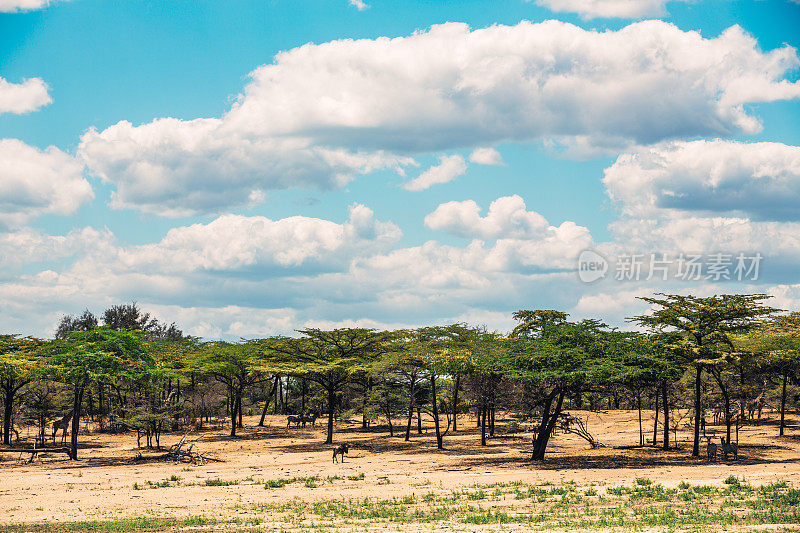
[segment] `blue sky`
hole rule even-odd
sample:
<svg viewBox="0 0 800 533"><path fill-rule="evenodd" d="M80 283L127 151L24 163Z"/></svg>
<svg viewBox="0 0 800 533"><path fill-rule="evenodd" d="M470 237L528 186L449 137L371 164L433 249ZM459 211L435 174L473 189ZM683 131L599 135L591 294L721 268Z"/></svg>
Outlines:
<svg viewBox="0 0 800 533"><path fill-rule="evenodd" d="M800 288L796 265L800 254L800 68L800 4L789 0L740 1L574 0L423 2L276 1L184 1L146 2L0 0L0 233L0 330L49 336L61 315L131 301L198 336L234 338L284 333L309 325L395 327L462 321L510 330L512 312L520 308L555 308L624 325L624 318L643 309L634 297L662 290L704 294L734 291L768 292L782 308L797 308ZM680 253L764 256L757 279L678 279ZM669 280L655 279L617 280L613 269L630 255L672 257ZM584 249L597 250L610 264L606 277L590 285L579 280L576 257Z"/></svg>

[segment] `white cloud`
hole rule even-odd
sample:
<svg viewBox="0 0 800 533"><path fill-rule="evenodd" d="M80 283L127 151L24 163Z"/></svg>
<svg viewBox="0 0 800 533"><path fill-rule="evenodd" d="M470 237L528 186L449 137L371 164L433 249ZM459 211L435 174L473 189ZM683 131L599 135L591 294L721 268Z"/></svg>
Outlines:
<svg viewBox="0 0 800 533"><path fill-rule="evenodd" d="M718 140L708 141L676 142L641 148L635 152L621 155L612 166L605 170L604 183L612 200L618 202L624 215L644 217L664 216L681 211L695 214L727 214L765 220L800 220L800 147L768 142L750 143Z"/></svg>
<svg viewBox="0 0 800 533"><path fill-rule="evenodd" d="M117 187L113 205L175 215L218 210L231 205L245 205L271 189L291 187L337 188L359 174L386 167L400 170L414 161L392 155L489 146L505 141L526 142L543 138L612 150L634 143L649 144L671 138L760 132L761 125L746 104L800 97L800 82L789 82L784 76L800 64L795 50L789 46L762 53L755 40L736 25L714 39L659 21L642 21L616 31L590 31L557 20L471 30L466 24L446 23L406 37L334 41L322 44L308 44L276 55L273 63L257 68L231 110L221 117L192 120L160 119L137 127L123 121L100 132L90 130L81 138L80 153L94 172Z"/></svg>
<svg viewBox="0 0 800 533"><path fill-rule="evenodd" d="M91 169L105 181L114 183L117 188L112 198L112 206L118 208L137 208L146 212L169 216L184 216L199 212L215 212L230 206L251 205L263 200L265 190L315 186L324 190L343 186L357 174L410 163L410 159L377 152L364 153L316 146L301 138L247 138L228 131L223 120L215 119L199 119L191 121L172 119L159 119L148 124L136 127L124 120L100 132L91 129L82 136L79 154Z"/></svg>
<svg viewBox="0 0 800 533"><path fill-rule="evenodd" d="M120 263L129 271L153 271L165 273L204 271L230 272L251 270L292 269L292 275L303 273L301 266L315 270L346 269L352 255L370 250L376 251L397 241L401 235L399 228L391 222L381 222L374 219L372 210L356 203L349 210L349 219L342 224L320 219L297 216L276 220L258 216L250 217L229 214L221 216L209 223L174 228L158 243L132 247L119 252Z"/></svg>
<svg viewBox="0 0 800 533"><path fill-rule="evenodd" d="M462 175L466 172L467 166L463 157L457 154L449 156L440 156L440 164L432 166L417 177L403 185L406 190L413 191L419 191L424 190L436 184L447 183Z"/></svg>
<svg viewBox="0 0 800 533"><path fill-rule="evenodd" d="M26 227L12 232L0 233L0 270L8 270L17 268L23 264L58 260L78 255L93 255L114 253L114 238L109 230L99 231L90 227L72 230L63 236L46 235L35 229Z"/></svg>
<svg viewBox="0 0 800 533"><path fill-rule="evenodd" d="M480 208L475 201L470 200L459 202L453 201L438 205L436 210L425 217L425 225L432 229L446 232L461 237L488 239L507 238L541 238L551 227L543 216L533 211L527 211L524 200L519 195L497 198L492 202L485 217L480 217Z"/></svg>
<svg viewBox="0 0 800 533"><path fill-rule="evenodd" d="M466 24L446 23L408 37L334 41L318 45L310 44L276 55L275 62L252 71L251 81L225 120L234 129L256 135L304 135L323 143L347 143L391 149L426 150L495 144L504 140L527 141L540 137L585 135L598 140L613 137L647 144L671 137L759 131L760 123L741 106L750 103L800 97L800 83L787 81L784 76L799 65L796 51L788 46L763 54L754 39L736 25L715 38L705 39L697 32L685 32L663 21L642 21L616 31L591 31L558 21L535 23L524 21L514 26L497 26L471 31Z"/></svg>
<svg viewBox="0 0 800 533"><path fill-rule="evenodd" d="M535 3L556 12L578 13L583 19L602 18L628 18L657 17L666 14L665 5L669 0L535 0Z"/></svg>
<svg viewBox="0 0 800 533"><path fill-rule="evenodd" d="M354 7L355 7L360 11L362 11L367 9L371 7L362 0L349 0L349 4Z"/></svg>
<svg viewBox="0 0 800 533"><path fill-rule="evenodd" d="M38 78L25 79L20 83L12 83L0 77L0 113L6 113L21 114L37 110L41 107L50 104L52 100L48 93L48 86L42 79ZM3 5L0 4L0 11Z"/></svg>
<svg viewBox="0 0 800 533"><path fill-rule="evenodd" d="M470 162L483 165L503 165L504 163L501 154L495 149L490 147L488 148L477 148L470 154L469 159Z"/></svg>
<svg viewBox="0 0 800 533"><path fill-rule="evenodd" d="M745 218L723 217L704 217L681 216L673 218L651 219L639 219L623 218L609 225L617 246L628 250L653 251L664 253L676 253L680 252L709 254L719 252L760 252L768 256L800 259L800 223L756 222Z"/></svg>
<svg viewBox="0 0 800 533"><path fill-rule="evenodd" d="M44 8L59 0L0 0L0 13L12 13L26 11L36 10Z"/></svg>
<svg viewBox="0 0 800 533"><path fill-rule="evenodd" d="M73 157L52 146L42 151L15 139L0 139L0 224L9 225L17 225L44 214L53 214L66 215L74 213L82 204L91 200L94 196L91 186L82 175L83 165Z"/></svg>

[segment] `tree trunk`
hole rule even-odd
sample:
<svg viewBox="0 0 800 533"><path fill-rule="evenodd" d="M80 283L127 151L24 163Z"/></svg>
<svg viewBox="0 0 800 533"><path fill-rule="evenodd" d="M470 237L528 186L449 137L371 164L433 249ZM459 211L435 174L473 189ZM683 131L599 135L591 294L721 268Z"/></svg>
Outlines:
<svg viewBox="0 0 800 533"><path fill-rule="evenodd" d="M415 386L414 380L412 380L411 385L409 403L407 423L406 431L405 436L405 441L410 441L410 433L414 410Z"/></svg>
<svg viewBox="0 0 800 533"><path fill-rule="evenodd" d="M364 388L364 392L362 398L362 429L367 429L369 424L368 425L367 412L367 406L369 393L371 389L371 379L368 378Z"/></svg>
<svg viewBox="0 0 800 533"><path fill-rule="evenodd" d="M70 456L72 460L77 460L78 436L80 421L80 412L82 403L82 399L85 387L85 382L75 383L73 399L73 407L72 426L70 438Z"/></svg>
<svg viewBox="0 0 800 533"><path fill-rule="evenodd" d="M301 410L300 415L304 415L306 411L306 406L307 384L307 380L301 377Z"/></svg>
<svg viewBox="0 0 800 533"><path fill-rule="evenodd" d="M418 435L422 435L421 413L421 406L418 405L416 409L417 415L417 425Z"/></svg>
<svg viewBox="0 0 800 533"><path fill-rule="evenodd" d="M7 445L11 445L10 438L13 407L13 400L14 396L13 391L13 387L5 386L3 387L4 393L3 426L3 444Z"/></svg>
<svg viewBox="0 0 800 533"><path fill-rule="evenodd" d="M487 407L485 399L482 394L481 405L481 416L480 420L481 434L481 445L486 447L486 424L488 407Z"/></svg>
<svg viewBox="0 0 800 533"><path fill-rule="evenodd" d="M540 425L540 429L535 442L532 458L534 460L543 460L545 455L547 444L560 414L564 396L564 392L557 392L554 390L547 399L542 417L542 422ZM558 395L556 406L552 413L550 411L551 406L556 394Z"/></svg>
<svg viewBox="0 0 800 533"><path fill-rule="evenodd" d="M240 404L239 397L240 391L231 388L230 398L231 412L230 410L231 422L231 429L230 436L235 438L238 422L238 413L237 408Z"/></svg>
<svg viewBox="0 0 800 533"><path fill-rule="evenodd" d="M668 391L667 382L663 380L661 389L662 393L664 417L663 450L669 450L669 412L668 395Z"/></svg>
<svg viewBox="0 0 800 533"><path fill-rule="evenodd" d="M639 445L644 447L644 438L642 422L642 413L641 396L641 392L638 390L636 394L637 398L638 419L639 425L639 431L640 441Z"/></svg>
<svg viewBox="0 0 800 533"><path fill-rule="evenodd" d="M489 436L494 438L495 430L495 410L496 412L494 396L492 400L491 406L489 412Z"/></svg>
<svg viewBox="0 0 800 533"><path fill-rule="evenodd" d="M327 391L328 393L328 414L327 435L326 439L325 444L333 444L334 413L336 398L335 390L333 387L329 387Z"/></svg>
<svg viewBox="0 0 800 533"><path fill-rule="evenodd" d="M272 389L266 397L264 407L262 411L261 417L258 425L262 427L264 426L265 418L267 414L269 405L270 405L271 399L274 394L277 387L277 377Z"/></svg>
<svg viewBox="0 0 800 533"><path fill-rule="evenodd" d="M432 401L432 412L434 420L436 438L437 442L437 449L443 449L443 437L441 433L438 408L437 402L436 381L435 373L431 372L430 377Z"/></svg>
<svg viewBox="0 0 800 533"><path fill-rule="evenodd" d="M278 390L280 402L280 410L281 414L285 414L286 411L285 406L285 397L283 385L283 381L282 378L279 382L278 386Z"/></svg>
<svg viewBox="0 0 800 533"><path fill-rule="evenodd" d="M386 413L388 424L389 429L390 433L390 437L394 436L393 428L391 414L391 410L389 404L387 404Z"/></svg>
<svg viewBox="0 0 800 533"><path fill-rule="evenodd" d="M452 428L454 432L457 431L457 425L458 403L458 394L460 383L460 373L456 373L453 391L452 405L452 409L453 421Z"/></svg>
<svg viewBox="0 0 800 533"><path fill-rule="evenodd" d="M693 445L692 455L696 457L700 457L700 420L701 406L702 366L703 365L696 365L695 394L694 403L695 414L695 421Z"/></svg>
<svg viewBox="0 0 800 533"><path fill-rule="evenodd" d="M785 420L785 412L787 393L787 389L788 369L784 370L782 385L781 404L780 413L780 417L779 436L784 436Z"/></svg>
<svg viewBox="0 0 800 533"><path fill-rule="evenodd" d="M238 422L238 426L239 428L243 428L243 414L242 403L243 391L240 391L237 401Z"/></svg>
<svg viewBox="0 0 800 533"><path fill-rule="evenodd" d="M100 432L104 430L104 417L105 413L104 404L104 388L103 384L98 382L97 386L98 404L99 428Z"/></svg>
<svg viewBox="0 0 800 533"><path fill-rule="evenodd" d="M732 418L730 397L727 389L722 380L721 372L712 367L711 372L715 379L722 394L724 402L724 412L726 428L726 442L731 443L731 424Z"/></svg>
<svg viewBox="0 0 800 533"><path fill-rule="evenodd" d="M657 446L658 427L659 407L659 391L656 387L654 398L655 402L654 410L655 410L654 416L653 437L653 446Z"/></svg>

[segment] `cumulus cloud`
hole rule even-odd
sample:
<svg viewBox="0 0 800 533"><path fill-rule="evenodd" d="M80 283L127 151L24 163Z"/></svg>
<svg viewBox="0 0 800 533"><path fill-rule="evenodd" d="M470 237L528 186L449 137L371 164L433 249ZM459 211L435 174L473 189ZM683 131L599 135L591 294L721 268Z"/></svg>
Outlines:
<svg viewBox="0 0 800 533"><path fill-rule="evenodd" d="M741 105L748 103L800 97L800 83L787 81L784 76L799 65L796 51L789 46L763 53L753 38L735 25L716 38L705 39L697 32L685 32L663 21L642 21L616 31L595 32L557 21L534 23L524 21L514 26L497 26L471 31L466 24L446 23L408 37L334 41L322 44L309 44L277 55L273 64L262 66L251 73L252 80L225 119L236 129L259 135L293 134L308 135L322 143L348 142L387 149L441 149L470 145L491 145L503 140L526 141L543 136L586 135L599 139L613 136L645 144L677 136L758 132L760 125Z"/></svg>
<svg viewBox="0 0 800 533"><path fill-rule="evenodd" d="M762 126L745 104L800 97L800 84L784 77L800 64L796 51L789 46L762 53L754 38L735 25L714 39L659 21L642 21L616 31L597 32L558 21L522 22L513 26L496 26L472 31L466 24L446 23L406 37L335 41L308 45L276 54L273 63L258 67L230 110L221 117L187 121L165 118L138 127L123 121L102 131L89 130L81 139L80 152L93 172L117 186L113 204L163 214L185 214L251 203L271 189L291 187L338 188L357 175L383 168L401 169L414 161L394 155L489 146L505 141L526 142L543 138L613 149L634 144L650 144L672 138L758 132Z"/></svg>
<svg viewBox="0 0 800 533"><path fill-rule="evenodd" d="M542 237L551 227L542 215L533 211L527 211L524 200L518 195L498 198L491 203L487 215L481 218L479 205L473 200L448 202L438 206L436 210L425 217L425 225L432 229L442 231L461 237L488 239L509 238L529 239Z"/></svg>
<svg viewBox="0 0 800 533"><path fill-rule="evenodd" d="M43 214L54 214L65 215L73 213L83 204L94 197L91 186L82 175L83 165L73 157L52 146L42 150L28 145L16 139L0 139L0 224L10 226L21 224Z"/></svg>
<svg viewBox="0 0 800 533"><path fill-rule="evenodd" d="M0 0L0 12L11 13L26 11L36 10L44 8L51 4L56 2L58 0Z"/></svg>
<svg viewBox="0 0 800 533"><path fill-rule="evenodd" d="M346 268L352 255L370 250L376 251L397 241L402 234L394 223L375 220L372 209L356 203L349 210L349 219L342 224L320 219L298 216L277 220L256 216L224 215L207 224L199 224L171 229L160 242L123 249L119 255L121 264L131 271L152 270L163 272L179 272L208 271L227 272L251 270L292 269L294 274L302 273L302 266L325 270Z"/></svg>
<svg viewBox="0 0 800 533"><path fill-rule="evenodd" d="M535 0L536 4L555 12L561 12L576 13L584 19L603 18L629 18L656 17L666 14L665 5L669 0Z"/></svg>
<svg viewBox="0 0 800 533"><path fill-rule="evenodd" d="M12 83L0 77L0 113L6 113L21 114L34 111L52 102L52 98L48 95L48 86L42 79L38 78L25 79L20 83ZM0 4L0 10L2 10L2 4Z"/></svg>
<svg viewBox="0 0 800 533"><path fill-rule="evenodd" d="M675 142L642 148L634 152L621 155L612 166L605 170L604 183L611 198L619 204L624 215L652 217L678 211L690 212L697 216L703 214L726 214L763 220L800 220L800 147L768 142L748 143L719 140L706 141Z"/></svg>
<svg viewBox="0 0 800 533"><path fill-rule="evenodd" d="M477 148L469 155L469 161L473 163L484 165L503 165L504 163L501 155L495 148Z"/></svg>
<svg viewBox="0 0 800 533"><path fill-rule="evenodd" d="M431 167L412 180L402 185L406 190L413 191L419 191L424 190L436 184L440 184L449 182L462 175L466 172L467 166L463 157L457 154L449 156L440 156L440 164Z"/></svg>
<svg viewBox="0 0 800 533"><path fill-rule="evenodd" d="M684 216L672 218L636 219L624 218L610 224L609 228L614 236L615 244L629 250L699 253L732 252L760 252L772 257L788 257L800 260L800 223L758 222L746 218L724 217L702 217Z"/></svg>
<svg viewBox="0 0 800 533"><path fill-rule="evenodd" d="M200 212L215 212L230 206L249 205L263 201L266 191L294 187L315 187L329 189L343 186L356 175L387 167L396 168L409 163L411 159L389 155L379 151L366 153L315 146L301 138L247 138L228 131L222 119L200 119L188 121L166 118L136 127L124 120L100 132L92 128L82 136L78 154L100 178L117 186L112 198L112 206L118 208L137 208L146 212L169 216L184 216Z"/></svg>
<svg viewBox="0 0 800 533"><path fill-rule="evenodd" d="M111 232L107 229L100 231L90 227L74 229L62 236L47 235L36 229L25 227L12 232L0 233L0 270L12 270L29 263L52 261L79 255L83 256L114 253L114 238Z"/></svg>

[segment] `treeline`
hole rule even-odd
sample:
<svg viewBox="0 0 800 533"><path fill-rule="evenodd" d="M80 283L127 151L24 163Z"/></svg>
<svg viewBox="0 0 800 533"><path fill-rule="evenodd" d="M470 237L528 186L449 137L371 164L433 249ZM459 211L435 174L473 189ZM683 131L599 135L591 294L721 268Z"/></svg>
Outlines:
<svg viewBox="0 0 800 533"><path fill-rule="evenodd" d="M260 414L260 426L268 413L327 415L327 443L333 442L336 417L359 419L364 428L385 424L387 432L409 438L422 431L422 417L433 420L438 448L444 448L446 435L466 422L462 414L473 411L482 445L498 431L514 431L522 419L533 425L532 459L541 460L556 429L577 433L594 446L598 443L571 409L638 409L640 446L648 441L668 448L680 424L693 423L693 453L697 456L704 425L718 418L729 440L742 423L759 415L765 405L780 409L779 434L784 434L786 410L798 407L797 385L800 381L800 313L785 314L765 305L766 295L725 295L702 298L672 294L642 299L652 304L652 312L629 319L644 332L619 331L596 320L570 321L567 314L553 310L520 310L513 315L517 325L508 336L461 324L391 331L356 328L326 330L311 328L298 331L298 337L274 337L236 342L206 342L184 335L175 324L165 325L132 304L111 307L99 318L87 311L79 317L64 316L52 340L0 334L0 390L3 396L3 444L10 445L17 426L35 427L39 446L55 435L47 430L70 427L70 455L77 460L80 419L88 416L99 431L136 432L140 446L159 447L161 433L202 426L215 417L228 419L232 438L243 425L244 414ZM655 409L651 438L646 440L642 409ZM498 412L511 413L514 420L502 428L494 426ZM393 423L399 418L404 422L398 429Z"/></svg>

